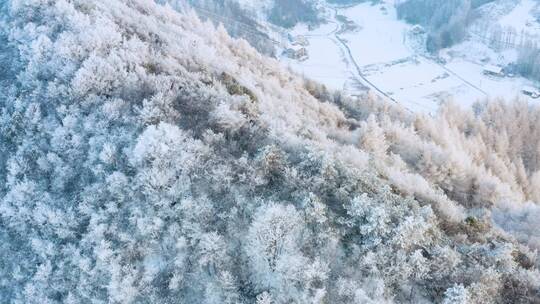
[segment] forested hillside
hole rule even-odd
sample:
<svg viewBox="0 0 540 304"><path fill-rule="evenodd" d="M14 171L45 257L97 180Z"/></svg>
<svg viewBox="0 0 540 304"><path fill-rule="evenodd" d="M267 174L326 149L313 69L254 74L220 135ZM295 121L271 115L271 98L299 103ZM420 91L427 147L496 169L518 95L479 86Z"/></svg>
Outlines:
<svg viewBox="0 0 540 304"><path fill-rule="evenodd" d="M277 61L261 55L245 41L231 38L224 28L202 21L192 12L181 14L171 7L144 0L15 0L0 2L0 303L492 303L538 303L540 299L539 247L540 155L540 108L523 103L478 103L473 110L462 110L448 103L436 117L416 115L371 96L348 98L283 69Z"/></svg>
<svg viewBox="0 0 540 304"><path fill-rule="evenodd" d="M236 0L161 0L155 2L163 4L166 3L172 6L176 10L183 13L194 10L202 20L211 20L215 25L221 25L225 27L229 35L236 38L242 38L264 55L275 56L275 45L264 28L259 23L259 16L241 4Z"/></svg>
<svg viewBox="0 0 540 304"><path fill-rule="evenodd" d="M427 48L430 52L434 52L440 49L449 47L460 42L466 37L467 31L467 26L475 17L475 10L482 5L494 1L491 0L405 0L398 2L397 6L398 16L413 24L419 24L424 26L428 29Z"/></svg>
<svg viewBox="0 0 540 304"><path fill-rule="evenodd" d="M273 0L273 4L268 16L269 21L277 25L287 28L294 27L297 23L316 24L321 21L319 17L320 12L316 9L316 1L310 0Z"/></svg>
<svg viewBox="0 0 540 304"><path fill-rule="evenodd" d="M248 25L253 23L258 20L268 21L275 25L285 28L294 27L297 23L316 24L321 22L320 13L317 8L318 0L162 0L171 3L178 4L184 2L196 7L211 11L217 17L224 17L228 19L220 19L221 22L228 23L237 21L235 25Z"/></svg>

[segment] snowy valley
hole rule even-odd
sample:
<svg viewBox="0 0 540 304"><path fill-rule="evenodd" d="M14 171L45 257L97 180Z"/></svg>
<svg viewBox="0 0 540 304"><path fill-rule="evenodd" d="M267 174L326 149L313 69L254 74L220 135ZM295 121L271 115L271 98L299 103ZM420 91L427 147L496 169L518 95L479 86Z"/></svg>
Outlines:
<svg viewBox="0 0 540 304"><path fill-rule="evenodd" d="M283 54L280 61L300 74L325 84L330 88L343 90L352 96L363 93L368 89L385 99L396 102L413 111L432 113L436 112L441 102L451 100L464 106L470 106L477 101L496 98L510 99L519 98L535 102L540 90L538 82L518 76L516 72L504 72L503 68L515 61L518 55L518 46L510 45L496 49L487 34L486 22L493 31L492 19L498 20L498 29L521 33L526 32L530 39L538 40L537 34L540 23L532 16L539 3L529 0L508 0L492 2L479 9L483 14L469 26L467 39L454 46L440 50L437 54L427 53L425 45L426 36L425 29L418 25L412 25L398 19L394 1L386 0L343 6L328 4L320 5L325 12L327 23L315 28L300 24L290 31L292 41L298 37L305 37L308 42L305 46L307 56L300 61ZM520 37L516 35L513 41L517 44Z"/></svg>

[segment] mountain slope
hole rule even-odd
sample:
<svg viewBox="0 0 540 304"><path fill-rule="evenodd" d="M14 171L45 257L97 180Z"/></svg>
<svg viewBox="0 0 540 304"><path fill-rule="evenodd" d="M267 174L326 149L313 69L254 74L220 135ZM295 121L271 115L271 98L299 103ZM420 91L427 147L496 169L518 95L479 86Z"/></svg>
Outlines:
<svg viewBox="0 0 540 304"><path fill-rule="evenodd" d="M482 171L482 161L476 157L460 167L456 156L467 157L452 149L445 139L460 139L467 148L467 126L477 121L472 117L462 125L449 114L439 126L436 119L414 117L394 107L369 98L363 100L347 99L282 69L276 61L260 55L244 41L231 39L223 29L200 21L194 14L182 15L169 8L147 1L9 1L1 4L2 74L0 96L0 258L0 301L10 303L310 303L458 302L479 303L533 302L538 299L538 263L529 249L492 225L488 212L502 198L515 198L516 203L538 194L523 194L519 187L508 190L497 173ZM490 176L487 186L469 191L478 199L461 198L456 190L462 172L473 178ZM489 186L504 189L490 198ZM452 135L446 138L435 131L438 126Z"/></svg>

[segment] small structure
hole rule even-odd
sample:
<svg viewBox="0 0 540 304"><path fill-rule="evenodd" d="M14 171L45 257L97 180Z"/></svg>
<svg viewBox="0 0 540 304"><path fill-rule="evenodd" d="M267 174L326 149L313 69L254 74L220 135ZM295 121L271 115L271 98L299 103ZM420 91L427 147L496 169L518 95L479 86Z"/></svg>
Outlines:
<svg viewBox="0 0 540 304"><path fill-rule="evenodd" d="M439 63L444 65L451 61L452 59L452 57L446 52L440 52L437 57L436 59Z"/></svg>
<svg viewBox="0 0 540 304"><path fill-rule="evenodd" d="M306 37L302 35L297 35L299 36L292 37L291 40L291 44L294 46L301 46L305 47L309 45L309 41Z"/></svg>
<svg viewBox="0 0 540 304"><path fill-rule="evenodd" d="M301 61L307 60L309 57L306 48L299 46L294 46L284 50L283 53L286 56L292 59L295 59Z"/></svg>
<svg viewBox="0 0 540 304"><path fill-rule="evenodd" d="M484 66L483 74L485 75L492 76L503 77L504 75L503 69L501 67L492 65L488 65Z"/></svg>
<svg viewBox="0 0 540 304"><path fill-rule="evenodd" d="M487 64L490 60L491 59L487 56L485 56L481 58L480 61L485 64Z"/></svg>
<svg viewBox="0 0 540 304"><path fill-rule="evenodd" d="M540 93L538 89L535 88L530 86L527 86L522 88L522 93L535 99L540 97Z"/></svg>
<svg viewBox="0 0 540 304"><path fill-rule="evenodd" d="M425 29L420 25L417 24L415 25L411 28L411 33L415 35L420 35L425 33Z"/></svg>

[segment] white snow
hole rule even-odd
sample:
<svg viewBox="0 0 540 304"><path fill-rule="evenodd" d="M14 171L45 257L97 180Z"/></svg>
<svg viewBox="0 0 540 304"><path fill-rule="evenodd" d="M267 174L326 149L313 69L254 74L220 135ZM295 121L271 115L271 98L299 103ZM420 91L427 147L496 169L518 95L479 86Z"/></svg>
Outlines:
<svg viewBox="0 0 540 304"><path fill-rule="evenodd" d="M341 51L335 43L324 37L313 37L309 39L311 44L307 47L309 56L307 60L300 62L287 58L282 58L282 60L286 65L290 66L293 70L310 78L324 84L333 89L344 89L351 76L347 65L343 60L341 56Z"/></svg>
<svg viewBox="0 0 540 304"><path fill-rule="evenodd" d="M336 90L346 89L351 80L352 75L347 64L343 59L343 53L336 42L332 38L332 34L336 29L336 23L327 23L312 31L309 31L306 25L299 25L290 32L292 36L303 35L308 39L310 44L306 48L308 51L308 59L301 62L284 57L280 58L282 62L297 72L326 85L330 88Z"/></svg>
<svg viewBox="0 0 540 304"><path fill-rule="evenodd" d="M423 58L415 58L399 64L379 68L372 72L365 75L374 83L388 93L397 101L413 111L434 112L438 107L441 98L445 98L462 92L467 91L465 85L436 64Z"/></svg>
<svg viewBox="0 0 540 304"><path fill-rule="evenodd" d="M531 34L540 34L540 26L532 15L533 10L537 4L531 0L521 0L519 4L511 11L505 15L499 20L499 24L504 27L510 27L515 29L518 34L523 31Z"/></svg>
<svg viewBox="0 0 540 304"><path fill-rule="evenodd" d="M368 2L345 10L339 10L339 13L346 16L360 26L360 31L341 35L348 43L358 64L362 66L370 64L387 62L397 60L411 55L411 53L404 44L404 34L411 26L397 20L394 9L389 6L385 6L389 12L386 16L382 13L380 5L372 5Z"/></svg>
<svg viewBox="0 0 540 304"><path fill-rule="evenodd" d="M337 8L336 13L345 16L360 26L356 32L337 33L351 51L352 58L336 36L338 20L334 17L331 22L311 31L305 26L298 26L290 32L294 35L305 35L311 44L307 48L310 58L303 62L283 58L284 64L308 77L323 83L334 89L346 89L346 92L353 94L360 89L355 84L359 82L372 89L380 96L400 103L412 111L427 112L434 113L441 102L450 99L464 106L469 106L476 101L488 98L499 98L512 99L518 97L533 100L521 93L523 86L534 86L532 82L520 77L494 77L483 74L486 65L504 65L516 59L516 50L495 51L479 41L468 40L440 53L449 60L442 65L433 58L426 56L416 47L408 34L412 26L397 19L394 7L390 1L381 4L373 5L369 2L346 8ZM529 23L528 19L535 4L530 0L524 0L500 20L501 24L516 26ZM364 79L360 75L355 66L356 62Z"/></svg>
<svg viewBox="0 0 540 304"><path fill-rule="evenodd" d="M513 99L517 97L527 98L521 94L522 87L529 84L530 82L520 77L512 78L505 77L503 78L495 76L495 77L482 75L484 67L461 59L455 59L446 66L463 77L468 81L481 89L491 98L496 98Z"/></svg>

